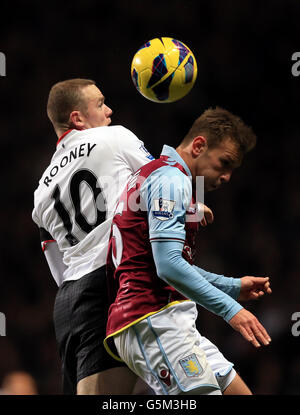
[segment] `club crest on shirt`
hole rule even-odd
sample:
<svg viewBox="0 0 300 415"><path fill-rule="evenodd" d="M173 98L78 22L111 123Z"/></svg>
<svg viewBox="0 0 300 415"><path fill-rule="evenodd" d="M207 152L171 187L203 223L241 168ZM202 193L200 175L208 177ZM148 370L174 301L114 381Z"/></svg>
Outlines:
<svg viewBox="0 0 300 415"><path fill-rule="evenodd" d="M176 203L175 201L168 200L161 198L157 199L153 199L153 207L152 212L154 217L158 219L163 221L167 220L172 219L174 215L173 214L174 207Z"/></svg>
<svg viewBox="0 0 300 415"><path fill-rule="evenodd" d="M195 353L192 354L184 358L179 360L179 362L185 373L187 377L195 377L199 376L202 372L203 370Z"/></svg>

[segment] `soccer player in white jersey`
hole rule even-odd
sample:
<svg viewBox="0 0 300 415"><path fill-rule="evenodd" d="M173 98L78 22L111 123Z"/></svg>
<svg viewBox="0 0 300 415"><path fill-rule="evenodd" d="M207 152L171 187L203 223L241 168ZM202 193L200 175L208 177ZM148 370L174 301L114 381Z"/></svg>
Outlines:
<svg viewBox="0 0 300 415"><path fill-rule="evenodd" d="M195 122L186 137L176 150L168 146L164 146L160 159L152 161L139 169L122 194L114 216L107 260L107 273L111 304L108 315L106 348L117 359L122 360L158 394L251 394L250 390L233 368L233 364L224 357L218 348L196 330L197 303L221 317L256 347L269 344L271 339L265 329L254 315L240 305L238 301L257 298L265 293L271 293L269 278L255 277L230 278L205 271L193 265L193 255L195 247L195 236L198 231L197 211L195 203L196 177L204 176L204 191L211 191L228 182L234 169L240 165L244 155L255 146L256 138L252 131L240 118L221 108L206 110Z"/></svg>
<svg viewBox="0 0 300 415"><path fill-rule="evenodd" d="M132 132L121 126L110 126L112 111L105 103L104 96L92 80L80 79L72 79L55 84L50 91L47 106L47 113L58 137L57 146L50 163L43 174L34 195L34 208L32 216L40 231L42 247L53 276L59 287L55 302L54 315L54 324L62 365L64 394L130 394L136 378L127 367L111 358L103 347L107 317L107 303L105 266L111 221L117 201L128 180L136 170L153 159L140 140Z"/></svg>

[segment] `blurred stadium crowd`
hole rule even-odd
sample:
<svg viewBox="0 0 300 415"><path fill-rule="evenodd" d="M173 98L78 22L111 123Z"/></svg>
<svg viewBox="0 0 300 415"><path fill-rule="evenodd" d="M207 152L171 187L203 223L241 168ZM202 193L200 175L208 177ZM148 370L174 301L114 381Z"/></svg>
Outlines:
<svg viewBox="0 0 300 415"><path fill-rule="evenodd" d="M56 138L46 115L45 107L49 88L57 81L74 77L94 78L106 97L107 104L114 110L113 123L126 126L142 139L153 156L158 157L163 143L176 147L194 120L208 106L220 105L239 115L252 126L258 137L257 148L246 158L242 167L233 175L231 183L217 192L207 195L205 202L214 210L215 223L199 233L196 264L214 272L237 277L245 275L270 276L273 294L247 306L264 324L272 338L271 346L257 351L219 318L200 308L198 325L201 333L215 342L236 367L250 387L256 394L300 394L300 372L299 337L291 336L292 314L300 310L299 253L300 247L299 224L300 220L299 163L299 95L300 80L291 76L291 54L298 50L296 31L300 9L297 1L186 1L160 2L159 7L149 5L145 8L144 2L114 1L104 3L87 0L46 7L43 2L28 1L25 8L21 7L7 12L6 20L0 28L0 49L7 56L7 76L0 78L1 160L1 248L0 311L6 315L7 335L0 338L0 393L7 393L7 375L15 371L25 371L34 378L35 385L30 391L41 394L61 394L60 365L54 334L52 314L56 288L40 249L38 231L31 219L34 189L55 148ZM160 105L148 102L136 92L130 78L130 64L135 51L146 41L157 36L173 36L191 47L198 62L199 77L192 92L179 103Z"/></svg>

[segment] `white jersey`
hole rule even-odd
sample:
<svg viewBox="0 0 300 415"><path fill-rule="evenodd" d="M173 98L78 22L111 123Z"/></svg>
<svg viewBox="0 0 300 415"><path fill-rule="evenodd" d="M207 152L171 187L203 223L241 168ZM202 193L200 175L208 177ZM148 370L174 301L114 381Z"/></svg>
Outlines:
<svg viewBox="0 0 300 415"><path fill-rule="evenodd" d="M31 217L40 229L43 249L45 249L47 242L56 241L58 249L55 254L58 262L61 253L64 265L58 264L63 275L59 279L52 273L58 285L67 280L76 280L100 267L105 265L112 218L119 197L123 189L135 171L154 158L145 148L143 142L127 129L121 126L104 126L80 131L72 129L60 138L50 164L45 171L34 194L34 209Z"/></svg>

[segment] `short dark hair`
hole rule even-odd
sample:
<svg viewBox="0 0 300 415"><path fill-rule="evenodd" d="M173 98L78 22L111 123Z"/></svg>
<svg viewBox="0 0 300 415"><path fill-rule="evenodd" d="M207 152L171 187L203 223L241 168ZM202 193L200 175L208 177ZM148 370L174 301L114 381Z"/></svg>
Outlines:
<svg viewBox="0 0 300 415"><path fill-rule="evenodd" d="M220 107L206 109L200 117L196 119L189 131L182 141L182 145L185 146L189 144L194 138L201 135L205 136L209 148L213 148L219 144L225 139L229 138L236 143L239 149L243 155L255 147L256 143L256 136L251 128L244 123L241 118Z"/></svg>
<svg viewBox="0 0 300 415"><path fill-rule="evenodd" d="M62 129L67 129L69 126L69 117L71 112L76 109L83 111L86 109L86 103L82 91L83 88L90 85L95 85L95 81L88 79L76 78L59 82L52 86L51 91L50 89L47 105L47 114L55 129L59 128Z"/></svg>

